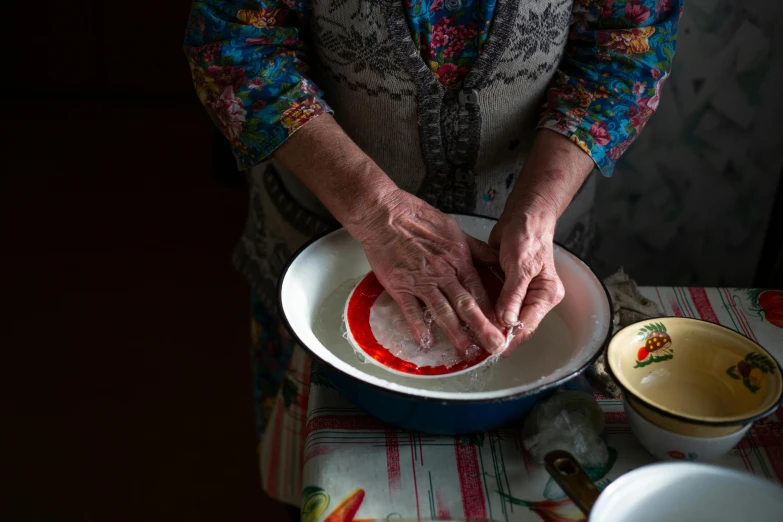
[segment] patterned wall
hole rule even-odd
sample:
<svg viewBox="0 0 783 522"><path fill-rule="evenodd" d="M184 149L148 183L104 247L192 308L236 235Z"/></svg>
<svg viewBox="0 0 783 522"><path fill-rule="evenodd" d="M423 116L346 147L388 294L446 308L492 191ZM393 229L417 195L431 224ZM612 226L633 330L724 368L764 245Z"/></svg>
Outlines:
<svg viewBox="0 0 783 522"><path fill-rule="evenodd" d="M750 285L759 256L783 161L783 4L777 0L687 0L681 25L673 72L664 89L658 112L619 164L612 179L601 181L596 205L600 237L595 266L604 274L622 265L641 284Z"/></svg>

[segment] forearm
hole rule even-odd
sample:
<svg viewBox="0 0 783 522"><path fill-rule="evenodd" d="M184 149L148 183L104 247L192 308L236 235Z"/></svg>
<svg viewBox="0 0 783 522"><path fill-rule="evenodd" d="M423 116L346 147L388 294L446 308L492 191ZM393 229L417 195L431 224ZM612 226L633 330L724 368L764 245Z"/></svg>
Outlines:
<svg viewBox="0 0 783 522"><path fill-rule="evenodd" d="M517 217L533 217L555 221L565 210L595 165L589 155L567 138L553 131L543 129L538 131L532 147L513 190L506 204L506 211Z"/></svg>
<svg viewBox="0 0 783 522"><path fill-rule="evenodd" d="M306 185L348 231L355 235L361 223L371 217L378 209L388 205L398 192L397 186L346 134L330 115L324 114L310 121L274 152L273 157L289 170Z"/></svg>

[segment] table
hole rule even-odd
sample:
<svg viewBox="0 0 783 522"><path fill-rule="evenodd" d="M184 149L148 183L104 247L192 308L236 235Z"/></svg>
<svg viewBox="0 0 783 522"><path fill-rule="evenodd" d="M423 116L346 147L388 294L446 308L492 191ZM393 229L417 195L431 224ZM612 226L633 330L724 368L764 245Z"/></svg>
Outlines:
<svg viewBox="0 0 783 522"><path fill-rule="evenodd" d="M288 376L301 390L295 397L279 395L268 430L260 446L261 470L265 491L272 497L293 505L304 505L303 522L382 520L550 521L583 520L583 516L550 479L545 470L533 464L523 449L520 427L511 427L464 437L435 436L405 431L378 421L352 406L324 381L316 366L311 378L311 360L298 348L289 365ZM644 295L658 302L667 315L699 318L727 326L758 342L783 362L783 324L773 324L764 318L758 303L761 291L752 289L649 287L640 289ZM783 408L754 425L739 445L716 464L744 470L783 484ZM605 439L612 455L607 468L596 472L600 488L630 470L654 461L634 438L627 423L621 401L597 395L606 420ZM586 387L586 380L572 382L572 387Z"/></svg>

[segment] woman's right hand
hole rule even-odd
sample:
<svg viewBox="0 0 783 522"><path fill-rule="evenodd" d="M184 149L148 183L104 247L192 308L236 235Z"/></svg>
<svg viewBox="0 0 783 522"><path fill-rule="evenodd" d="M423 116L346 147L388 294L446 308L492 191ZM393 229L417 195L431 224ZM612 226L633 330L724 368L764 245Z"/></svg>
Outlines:
<svg viewBox="0 0 783 522"><path fill-rule="evenodd" d="M464 355L470 346L477 343L488 351L495 352L502 348L505 339L499 328L489 299L474 265L474 261L488 264L497 263L497 257L488 245L464 233L455 220L418 198L401 190L395 190L363 220L350 231L362 244L372 269L385 289L399 305L417 341L424 347L432 342L430 331L423 316L422 302L454 346ZM461 322L466 324L475 337L474 341L462 327Z"/></svg>
<svg viewBox="0 0 783 522"><path fill-rule="evenodd" d="M496 255L486 244L465 234L454 220L418 198L399 189L379 167L344 132L330 115L321 115L307 123L274 153L275 158L294 173L364 247L371 266L383 286L400 306L417 340L424 346L433 339L423 317L422 302L454 346L464 354L474 342L461 326L460 320L469 326L478 344L489 351L497 351L506 340L495 322L493 308L472 262L497 263Z"/></svg>

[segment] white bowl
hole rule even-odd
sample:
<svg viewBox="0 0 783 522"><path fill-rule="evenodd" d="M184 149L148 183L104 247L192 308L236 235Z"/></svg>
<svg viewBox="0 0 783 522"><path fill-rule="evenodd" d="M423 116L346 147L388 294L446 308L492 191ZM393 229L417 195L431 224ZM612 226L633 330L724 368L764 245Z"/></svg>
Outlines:
<svg viewBox="0 0 783 522"><path fill-rule="evenodd" d="M671 462L649 465L630 472L617 479L601 493L589 516L589 522L733 522L745 520L762 522L783 521L783 488L767 480L743 472L710 465L686 462Z"/></svg>
<svg viewBox="0 0 783 522"><path fill-rule="evenodd" d="M640 415L628 401L624 399L623 403L627 418L633 433L643 446L656 458L663 461L682 460L706 462L722 457L738 444L753 424L748 424L736 432L717 437L700 437L688 436L666 430L654 424Z"/></svg>
<svg viewBox="0 0 783 522"><path fill-rule="evenodd" d="M362 247L342 228L313 240L301 248L284 269L278 288L279 306L283 320L296 341L319 361L335 386L344 396L378 418L406 428L435 433L467 433L494 428L522 415L547 391L553 389L579 374L593 362L608 343L612 329L612 311L607 292L602 283L586 264L564 248L555 247L555 265L566 291L564 299L543 321L539 329L530 341L496 363L462 375L437 379L423 379L401 376L358 358L353 347L342 335L341 328L345 301L358 280L371 270ZM496 221L476 216L454 215L458 223L471 236L486 241Z"/></svg>

